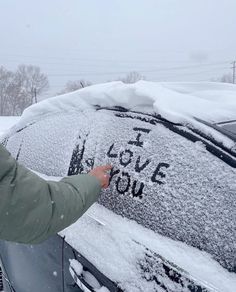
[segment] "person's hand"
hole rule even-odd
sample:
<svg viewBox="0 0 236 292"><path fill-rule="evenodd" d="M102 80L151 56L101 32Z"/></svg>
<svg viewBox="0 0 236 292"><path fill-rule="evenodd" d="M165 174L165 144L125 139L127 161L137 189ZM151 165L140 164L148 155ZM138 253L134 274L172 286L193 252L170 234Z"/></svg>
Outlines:
<svg viewBox="0 0 236 292"><path fill-rule="evenodd" d="M88 174L93 176L97 178L100 182L102 188L107 188L109 185L109 181L110 175L106 172L112 169L112 166L110 165L105 165L103 166L95 167L95 168L91 170Z"/></svg>

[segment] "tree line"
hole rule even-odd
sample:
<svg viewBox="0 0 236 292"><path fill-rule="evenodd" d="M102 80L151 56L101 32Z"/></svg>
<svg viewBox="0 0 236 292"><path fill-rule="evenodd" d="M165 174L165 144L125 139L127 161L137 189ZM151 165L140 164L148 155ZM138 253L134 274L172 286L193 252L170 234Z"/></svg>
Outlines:
<svg viewBox="0 0 236 292"><path fill-rule="evenodd" d="M92 85L92 82L84 80L76 80L74 81L68 81L62 91L58 92L58 96L60 94L64 94L70 92ZM119 77L116 79L111 81L121 81L125 83L134 83L140 80L145 80L146 78L146 77L135 71L131 71L124 77Z"/></svg>
<svg viewBox="0 0 236 292"><path fill-rule="evenodd" d="M24 109L32 104L37 101L37 96L41 94L49 88L49 82L47 76L41 72L40 68L36 66L28 65L19 65L15 72L7 69L2 66L0 68L0 116L21 115Z"/></svg>

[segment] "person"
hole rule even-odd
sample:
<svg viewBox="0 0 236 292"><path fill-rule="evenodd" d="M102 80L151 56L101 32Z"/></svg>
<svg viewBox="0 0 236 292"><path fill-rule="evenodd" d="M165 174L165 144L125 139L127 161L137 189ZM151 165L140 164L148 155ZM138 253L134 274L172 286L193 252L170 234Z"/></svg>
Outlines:
<svg viewBox="0 0 236 292"><path fill-rule="evenodd" d="M98 198L101 188L107 188L109 183L109 175L107 172L111 169L110 165L97 167L87 174L76 175L64 178L58 182L44 180L17 162L4 147L0 143L0 239L22 243L32 244L41 242L75 222L78 218L82 216L86 211Z"/></svg>

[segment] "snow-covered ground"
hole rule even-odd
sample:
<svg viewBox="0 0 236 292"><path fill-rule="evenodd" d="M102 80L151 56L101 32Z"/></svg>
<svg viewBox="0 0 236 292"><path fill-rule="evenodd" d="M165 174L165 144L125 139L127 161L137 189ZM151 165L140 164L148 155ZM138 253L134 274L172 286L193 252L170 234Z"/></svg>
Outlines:
<svg viewBox="0 0 236 292"><path fill-rule="evenodd" d="M20 117L12 116L0 116L0 136L6 131L16 124L19 120Z"/></svg>

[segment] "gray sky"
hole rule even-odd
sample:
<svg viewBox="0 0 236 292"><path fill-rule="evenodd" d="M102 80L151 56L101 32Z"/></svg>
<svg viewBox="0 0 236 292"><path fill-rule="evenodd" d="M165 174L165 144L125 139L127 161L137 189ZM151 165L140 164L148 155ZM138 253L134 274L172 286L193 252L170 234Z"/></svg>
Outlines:
<svg viewBox="0 0 236 292"><path fill-rule="evenodd" d="M42 0L38 1L28 0L0 0L0 64L10 69L15 69L17 65L23 63L37 65L41 67L44 73L48 74L51 86L51 93L58 92L68 80L85 79L95 82L102 82L114 79L130 71L140 71L148 80L159 81L206 81L231 71L229 63L236 59L236 0Z"/></svg>

